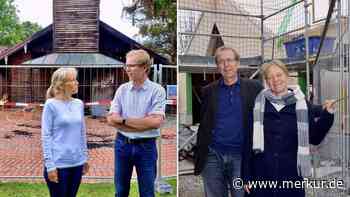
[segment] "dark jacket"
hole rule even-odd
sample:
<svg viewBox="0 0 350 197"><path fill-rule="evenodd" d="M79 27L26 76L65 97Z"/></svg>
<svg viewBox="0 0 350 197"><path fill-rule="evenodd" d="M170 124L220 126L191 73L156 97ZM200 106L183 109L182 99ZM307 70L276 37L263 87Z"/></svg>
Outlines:
<svg viewBox="0 0 350 197"><path fill-rule="evenodd" d="M211 143L212 137L212 131L215 125L215 116L217 108L217 101L218 87L219 81L215 81L203 88L202 95L201 114L201 119L197 137L197 143L194 156L195 160L195 167L194 174L199 175L203 169L206 163L209 149L208 148ZM249 136L251 135L253 126L252 121L248 121L248 114L252 114L254 106L255 99L257 95L262 89L262 85L258 81L254 80L244 79L240 79L240 92L242 107L242 123L244 132L244 136L243 149L249 144L248 140L253 137ZM243 156L242 154L242 163L246 163L250 159ZM243 169L246 166L242 165Z"/></svg>
<svg viewBox="0 0 350 197"><path fill-rule="evenodd" d="M280 181L278 182L281 186L283 181L301 181L302 179L297 172L297 158L298 140L297 121L295 108L295 104L286 106L279 112L272 106L270 102L266 100L264 119L264 143L265 145L264 152L253 155L252 159L249 164L252 168L248 169L252 179L250 180L271 181ZM318 106L307 103L308 107L309 127L309 140L310 144L317 145L323 140L333 123L334 115L329 113L320 106ZM252 195L248 196L261 197L282 197L304 197L305 195L304 189L300 188L296 189L285 188L275 189L252 189ZM252 154L252 146L250 146L249 152Z"/></svg>

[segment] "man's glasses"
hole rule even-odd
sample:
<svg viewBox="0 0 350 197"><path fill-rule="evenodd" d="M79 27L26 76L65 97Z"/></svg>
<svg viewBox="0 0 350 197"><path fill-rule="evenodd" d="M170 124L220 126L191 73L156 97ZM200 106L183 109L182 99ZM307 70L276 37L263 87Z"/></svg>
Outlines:
<svg viewBox="0 0 350 197"><path fill-rule="evenodd" d="M127 68L133 68L140 67L146 64L144 63L140 63L136 64L124 64L123 67L126 71Z"/></svg>
<svg viewBox="0 0 350 197"><path fill-rule="evenodd" d="M217 63L219 64L217 65L225 65L225 63L228 64L235 64L239 61L235 59L219 59Z"/></svg>

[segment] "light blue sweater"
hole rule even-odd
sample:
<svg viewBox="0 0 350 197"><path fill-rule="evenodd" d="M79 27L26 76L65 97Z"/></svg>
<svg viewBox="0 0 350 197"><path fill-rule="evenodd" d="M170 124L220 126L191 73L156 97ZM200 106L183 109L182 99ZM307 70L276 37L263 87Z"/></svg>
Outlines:
<svg viewBox="0 0 350 197"><path fill-rule="evenodd" d="M46 100L42 116L42 143L44 162L48 172L59 168L64 168L82 165L88 160L88 153L86 137L86 131L84 117L84 106L82 101L78 99L74 99L69 101L64 101L53 98Z"/></svg>

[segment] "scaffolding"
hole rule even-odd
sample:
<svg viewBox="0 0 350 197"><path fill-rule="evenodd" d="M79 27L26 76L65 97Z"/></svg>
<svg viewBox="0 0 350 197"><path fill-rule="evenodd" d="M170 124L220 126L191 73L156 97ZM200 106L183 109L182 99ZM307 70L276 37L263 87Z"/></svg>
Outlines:
<svg viewBox="0 0 350 197"><path fill-rule="evenodd" d="M178 0L178 45L180 80L180 90L187 90L179 93L179 116L180 124L194 124L199 122L195 111L200 105L196 90L201 84L197 82L199 78L207 82L218 78L216 67L213 57L215 49L222 45L235 48L241 54L241 61L239 69L241 77L258 78L261 64L272 59L279 59L286 63L290 72L295 78L295 84L300 85L309 99L316 104L322 104L325 99L339 99L335 116L336 120L330 132L321 145L313 148L313 164L314 178L321 179L328 179L335 178L343 180L346 185L341 189L307 189L307 195L321 197L326 196L337 197L350 195L349 167L350 163L350 130L349 126L350 98L349 94L350 88L349 64L350 60L349 42L350 38L350 6L347 0L334 0L329 1L313 0L201 0L195 1L187 0ZM179 146L189 148L184 144L179 144ZM184 134L189 130L184 129ZM319 43L323 43L322 48ZM179 135L181 139L181 129Z"/></svg>

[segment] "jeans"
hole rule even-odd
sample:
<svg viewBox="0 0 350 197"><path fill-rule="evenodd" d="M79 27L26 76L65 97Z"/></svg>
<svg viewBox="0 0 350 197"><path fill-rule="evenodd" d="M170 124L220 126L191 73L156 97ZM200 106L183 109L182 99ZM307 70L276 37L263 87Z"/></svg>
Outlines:
<svg viewBox="0 0 350 197"><path fill-rule="evenodd" d="M157 155L156 140L150 140L146 142L136 143L128 143L125 141L125 137L121 135L117 135L117 138L115 144L115 173L114 177L115 187L115 197L128 197L130 188L130 182L132 175L133 167L135 166L137 175L138 185L140 197L154 197L155 195L154 183L156 178L157 170Z"/></svg>
<svg viewBox="0 0 350 197"><path fill-rule="evenodd" d="M210 148L209 149L208 157L207 162L201 174L203 180L205 196L208 197L228 197L230 192L234 197L243 197L244 193L243 189L233 189L233 180L236 178L240 178L241 170L241 155L237 153L238 154L221 154Z"/></svg>
<svg viewBox="0 0 350 197"><path fill-rule="evenodd" d="M44 170L44 177L46 182L49 189L50 195L52 197L75 197L78 191L81 182L83 169L83 165L80 166L58 169L57 168L58 176L58 183L52 182L48 179L48 174L46 168Z"/></svg>

